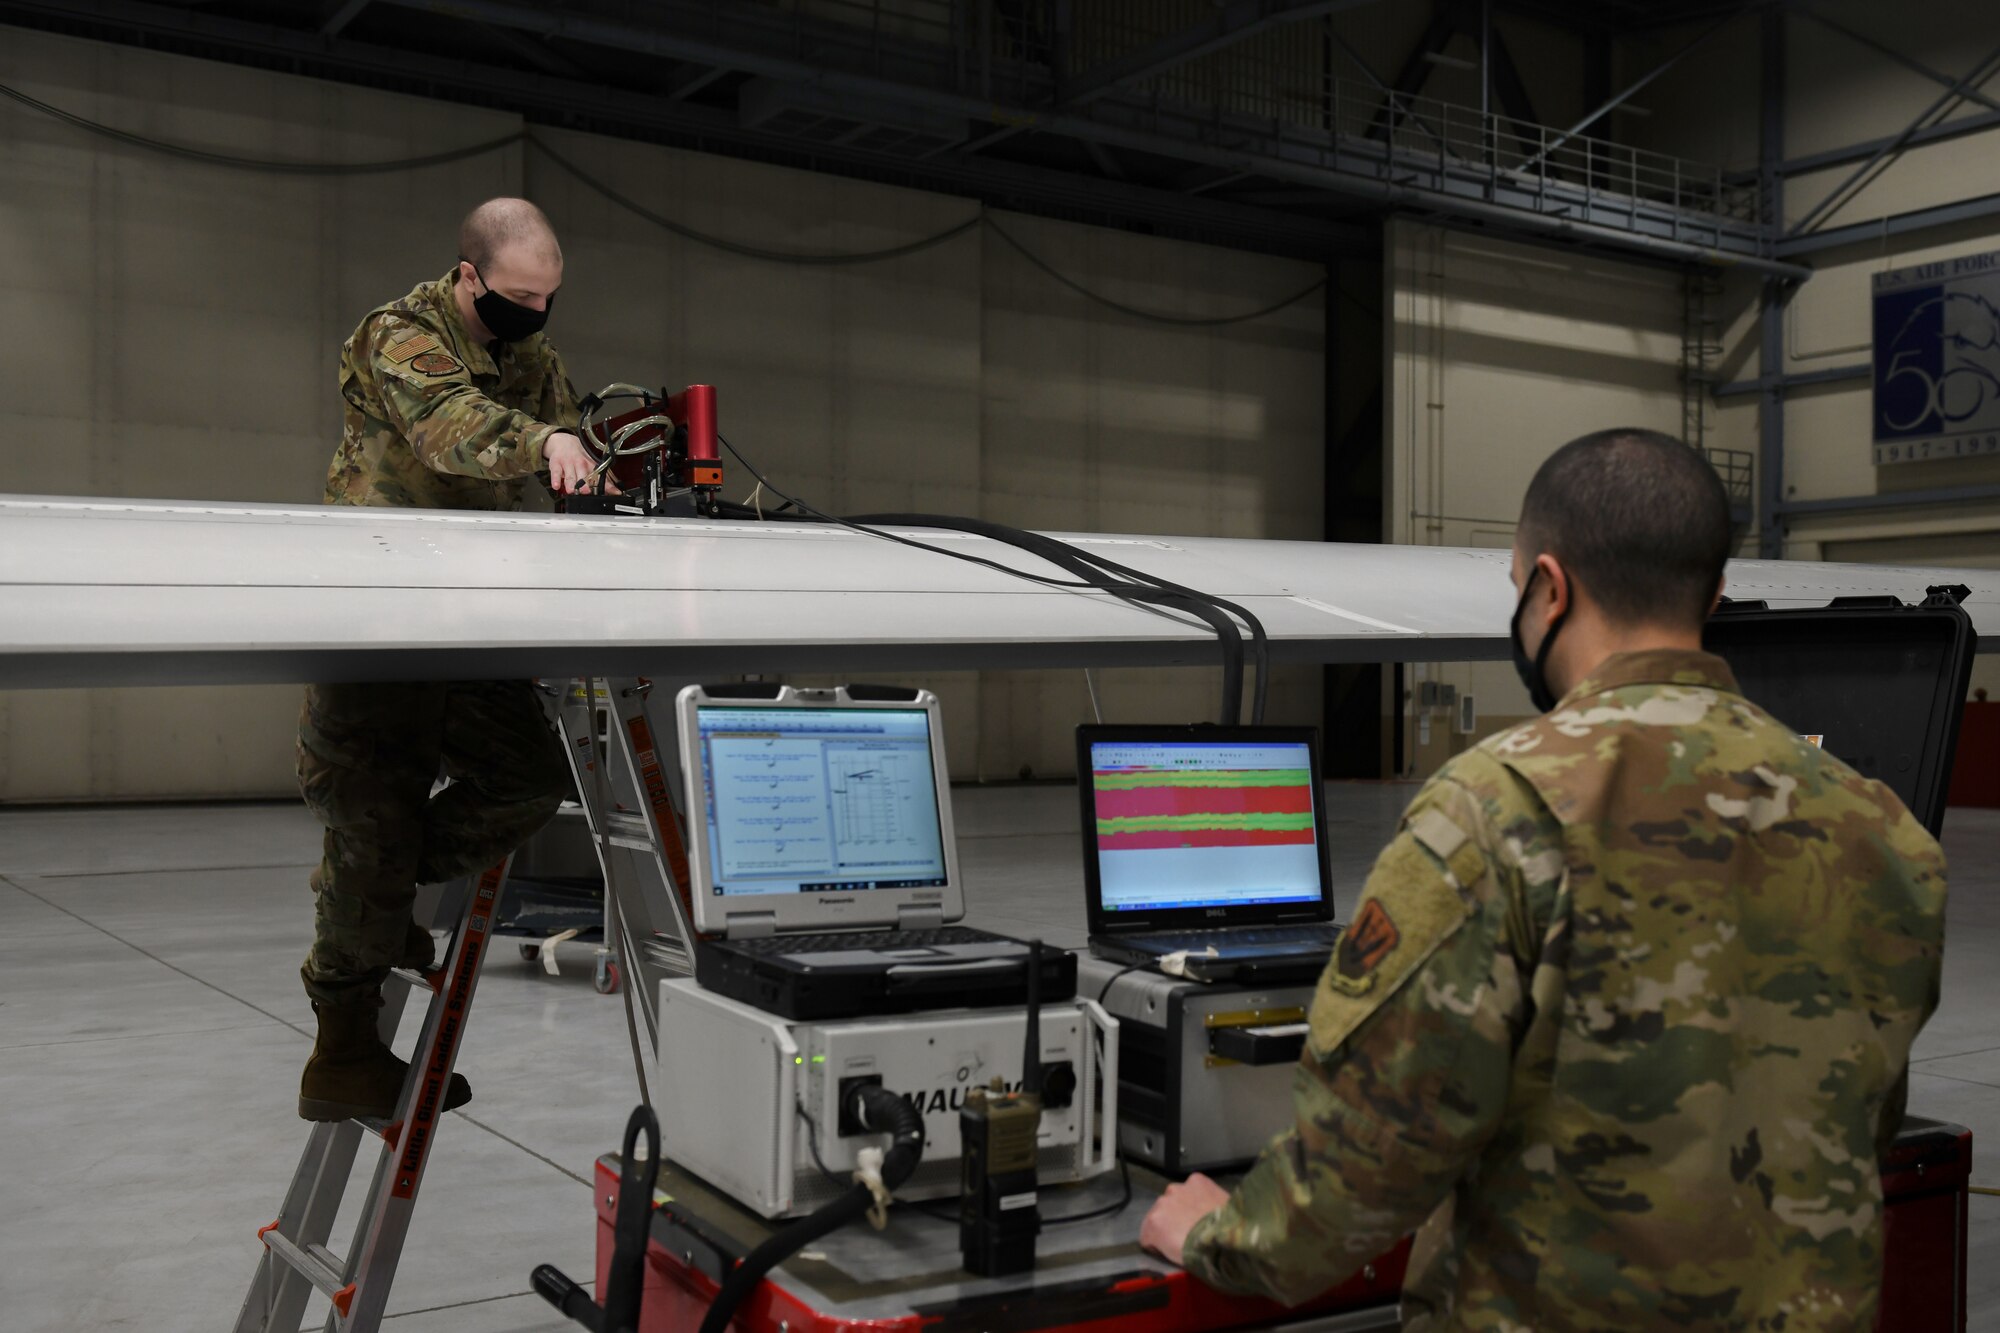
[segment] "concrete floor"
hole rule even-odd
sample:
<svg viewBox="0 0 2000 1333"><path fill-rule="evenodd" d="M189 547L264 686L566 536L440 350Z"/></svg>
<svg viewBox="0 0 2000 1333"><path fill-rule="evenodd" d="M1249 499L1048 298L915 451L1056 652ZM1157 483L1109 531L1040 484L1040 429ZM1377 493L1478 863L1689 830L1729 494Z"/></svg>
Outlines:
<svg viewBox="0 0 2000 1333"><path fill-rule="evenodd" d="M305 1135L295 1115L296 1077L310 1045L311 1017L295 973L310 930L306 870L317 858L317 828L296 805L0 810L0 1199L0 1325L14 1333L83 1329L225 1329L234 1317L258 1253L254 1230L274 1215ZM439 1139L389 1310L396 1333L549 1333L570 1328L526 1288L529 1270L544 1261L584 1276L594 1267L588 1172L615 1140L636 1097L621 1003L591 990L588 948L566 947L563 976L550 979L505 948L491 955L461 1059L476 1096ZM1918 1043L1911 1110L1971 1126L1981 1147L2000 1138L2000 812L1954 812L1944 839L1955 868L1943 1006ZM956 807L974 923L1071 946L1083 943L1074 791L1064 787L960 791ZM1412 789L1403 785L1333 785L1329 801L1344 907ZM2000 1332L2000 1198L1972 1198L1970 1328Z"/></svg>

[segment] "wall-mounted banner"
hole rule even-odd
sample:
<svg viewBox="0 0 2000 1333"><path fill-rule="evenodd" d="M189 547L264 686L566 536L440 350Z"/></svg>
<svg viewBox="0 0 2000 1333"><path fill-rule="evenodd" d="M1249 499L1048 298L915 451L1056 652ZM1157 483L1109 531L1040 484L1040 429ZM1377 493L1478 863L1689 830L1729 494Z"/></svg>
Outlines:
<svg viewBox="0 0 2000 1333"><path fill-rule="evenodd" d="M2000 454L2000 252L1937 261L1873 276L1873 431L1875 464L1882 464Z"/></svg>

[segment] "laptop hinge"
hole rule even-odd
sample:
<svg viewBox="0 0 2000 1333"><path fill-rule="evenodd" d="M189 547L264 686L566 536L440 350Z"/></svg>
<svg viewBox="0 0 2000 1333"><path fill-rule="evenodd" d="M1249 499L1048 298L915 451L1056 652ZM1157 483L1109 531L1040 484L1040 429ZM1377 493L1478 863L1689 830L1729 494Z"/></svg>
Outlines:
<svg viewBox="0 0 2000 1333"><path fill-rule="evenodd" d="M777 931L775 912L744 912L727 914L724 927L724 938L739 939L774 935Z"/></svg>
<svg viewBox="0 0 2000 1333"><path fill-rule="evenodd" d="M937 904L928 905L906 905L899 906L896 929L920 929L940 927L944 922L942 906Z"/></svg>

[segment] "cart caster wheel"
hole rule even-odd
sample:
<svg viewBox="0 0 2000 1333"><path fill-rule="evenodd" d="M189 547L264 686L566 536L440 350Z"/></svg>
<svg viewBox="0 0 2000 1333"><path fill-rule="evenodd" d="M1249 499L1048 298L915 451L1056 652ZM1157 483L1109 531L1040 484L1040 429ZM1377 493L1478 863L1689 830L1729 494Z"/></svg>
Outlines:
<svg viewBox="0 0 2000 1333"><path fill-rule="evenodd" d="M594 973L593 984L598 993L608 995L616 993L621 985L621 973L617 963L606 960L600 962Z"/></svg>
<svg viewBox="0 0 2000 1333"><path fill-rule="evenodd" d="M535 944L522 944L518 946L520 958L525 962L533 963L538 961L540 956L539 946Z"/></svg>

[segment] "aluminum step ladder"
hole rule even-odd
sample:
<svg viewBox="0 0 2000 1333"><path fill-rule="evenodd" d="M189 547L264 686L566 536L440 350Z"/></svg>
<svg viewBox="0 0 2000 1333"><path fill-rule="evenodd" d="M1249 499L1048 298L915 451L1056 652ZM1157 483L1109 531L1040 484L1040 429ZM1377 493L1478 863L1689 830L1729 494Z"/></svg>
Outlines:
<svg viewBox="0 0 2000 1333"><path fill-rule="evenodd" d="M238 1333L297 1333L314 1290L330 1298L325 1333L376 1333L381 1324L424 1172L443 1115L442 1104L459 1049L511 855L475 879L421 889L413 917L452 931L445 965L427 974L396 968L384 984L380 1028L384 1043L391 1042L410 994L421 993L429 1002L394 1119L315 1123L277 1219L257 1232L264 1249L235 1327ZM344 1259L327 1246L364 1131L381 1141L381 1150L348 1253Z"/></svg>
<svg viewBox="0 0 2000 1333"><path fill-rule="evenodd" d="M648 1051L656 1049L659 981L693 974L695 938L676 725L670 709L680 684L634 678L579 678L560 691L547 685L550 711L564 746L606 885L606 932L596 965L600 991L628 987L645 1022Z"/></svg>

